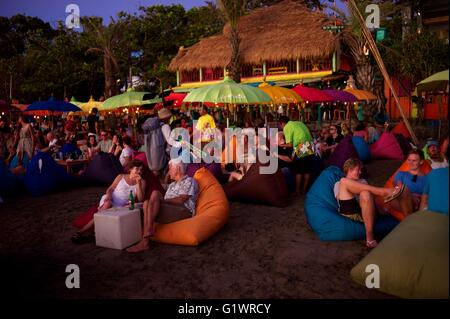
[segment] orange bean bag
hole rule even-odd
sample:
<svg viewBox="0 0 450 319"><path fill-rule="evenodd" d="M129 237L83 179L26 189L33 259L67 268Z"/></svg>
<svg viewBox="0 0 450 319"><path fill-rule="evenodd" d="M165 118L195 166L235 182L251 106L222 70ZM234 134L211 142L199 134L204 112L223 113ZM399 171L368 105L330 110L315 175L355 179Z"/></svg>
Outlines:
<svg viewBox="0 0 450 319"><path fill-rule="evenodd" d="M394 209L390 207L388 208L386 204L384 204L383 199L380 197L376 197L376 199L377 203L381 205L387 209L389 213L395 217L397 219L401 221L402 220L406 217L404 213L400 211ZM400 167L387 181L383 187L390 188L394 187L394 183L393 185L395 175L400 171L408 171L409 169L409 165L407 161L404 161L402 165ZM420 169L420 171L424 174L428 174L432 169L428 162L426 161L425 160Z"/></svg>
<svg viewBox="0 0 450 319"><path fill-rule="evenodd" d="M152 240L163 243L193 246L198 245L216 233L222 227L227 223L229 216L229 206L228 201L222 187L214 176L206 168L201 168L195 173L194 178L199 185L199 194L196 207L196 213L193 217L166 224L157 224L155 228L155 236L152 237Z"/></svg>
<svg viewBox="0 0 450 319"><path fill-rule="evenodd" d="M400 134L404 136L405 138L410 139L411 139L411 135L409 131L406 126L406 124L402 121L398 123L390 132L394 134Z"/></svg>

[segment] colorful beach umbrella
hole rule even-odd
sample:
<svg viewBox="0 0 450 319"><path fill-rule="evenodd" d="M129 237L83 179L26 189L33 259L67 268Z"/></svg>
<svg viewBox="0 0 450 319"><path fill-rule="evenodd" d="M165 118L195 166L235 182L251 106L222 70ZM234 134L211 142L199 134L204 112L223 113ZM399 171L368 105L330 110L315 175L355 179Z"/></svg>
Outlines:
<svg viewBox="0 0 450 319"><path fill-rule="evenodd" d="M421 92L448 92L449 90L449 69L442 71L434 74L419 82L416 86L416 88L418 95L421 95Z"/></svg>
<svg viewBox="0 0 450 319"><path fill-rule="evenodd" d="M343 90L355 96L358 100L363 101L376 100L379 98L370 92L365 90L361 90L348 87Z"/></svg>
<svg viewBox="0 0 450 319"><path fill-rule="evenodd" d="M52 98L48 99L50 100L35 102L33 103L27 107L26 111L39 111L60 112L69 112L71 111L76 112L81 110L80 108L73 104L68 102L55 100Z"/></svg>
<svg viewBox="0 0 450 319"><path fill-rule="evenodd" d="M300 95L303 100L304 101L308 103L328 102L332 102L334 100L324 92L318 89L312 88L305 86L301 84L293 88L292 90L299 95Z"/></svg>
<svg viewBox="0 0 450 319"><path fill-rule="evenodd" d="M70 101L69 101L70 103L75 105L79 107L83 104L85 103L83 102L81 102L77 100L74 96L72 96Z"/></svg>
<svg viewBox="0 0 450 319"><path fill-rule="evenodd" d="M345 103L346 102L350 103L358 101L357 100L357 98L353 95L347 92L342 90L326 89L322 91L331 97L334 102L341 102Z"/></svg>
<svg viewBox="0 0 450 319"><path fill-rule="evenodd" d="M171 92L168 96L164 97L164 101L169 103L173 107L180 107L183 102L184 99L187 95L187 93L177 93Z"/></svg>
<svg viewBox="0 0 450 319"><path fill-rule="evenodd" d="M271 97L273 103L278 104L288 104L304 102L303 101L302 97L292 90L282 87L277 86L273 86L266 82L264 82L257 87L266 93Z"/></svg>
<svg viewBox="0 0 450 319"><path fill-rule="evenodd" d="M243 84L239 84L237 83L227 76L225 76L224 80L219 83L198 88L192 91L185 97L183 102L206 102L232 104L264 104L269 103L272 101L269 95L257 88Z"/></svg>
<svg viewBox="0 0 450 319"><path fill-rule="evenodd" d="M99 110L99 111L112 110L123 107L142 106L140 105L162 102L162 99L158 97L158 98L151 99L153 94L149 92L138 92L131 88L129 88L126 92L109 98L103 102L103 104Z"/></svg>
<svg viewBox="0 0 450 319"><path fill-rule="evenodd" d="M78 106L82 109L82 111L86 113L90 113L93 108L95 108L99 109L102 107L103 103L104 102L96 101L94 100L92 96L91 96L88 102L84 103L82 103Z"/></svg>

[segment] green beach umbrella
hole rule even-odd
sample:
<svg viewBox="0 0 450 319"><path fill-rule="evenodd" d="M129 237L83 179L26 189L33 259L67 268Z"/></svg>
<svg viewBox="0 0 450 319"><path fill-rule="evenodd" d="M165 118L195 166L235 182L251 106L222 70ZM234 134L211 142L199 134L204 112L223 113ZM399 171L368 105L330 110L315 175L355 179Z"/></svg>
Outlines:
<svg viewBox="0 0 450 319"><path fill-rule="evenodd" d="M230 104L252 104L271 103L271 97L261 90L251 86L237 83L227 76L225 76L224 80L219 83L198 88L192 91L184 98L183 102L206 102Z"/></svg>
<svg viewBox="0 0 450 319"><path fill-rule="evenodd" d="M431 92L441 92L443 91L448 92L449 88L448 86L449 82L449 69L442 71L434 74L418 83L416 86L417 93L420 95L422 91Z"/></svg>
<svg viewBox="0 0 450 319"><path fill-rule="evenodd" d="M150 100L149 98L152 94L149 92L138 92L131 88L129 88L126 92L109 98L103 102L103 104L99 110L100 111L113 110L122 107L140 106L145 104L149 104L153 103L162 102L162 98L157 98Z"/></svg>
<svg viewBox="0 0 450 319"><path fill-rule="evenodd" d="M69 101L70 103L75 105L79 107L86 102L81 102L77 100L76 99L73 95L70 101Z"/></svg>

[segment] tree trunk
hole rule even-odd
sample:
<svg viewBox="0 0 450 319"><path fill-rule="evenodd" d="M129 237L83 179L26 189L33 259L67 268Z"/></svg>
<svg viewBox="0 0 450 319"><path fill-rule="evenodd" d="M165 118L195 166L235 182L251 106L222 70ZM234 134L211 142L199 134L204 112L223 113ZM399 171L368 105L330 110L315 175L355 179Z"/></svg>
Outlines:
<svg viewBox="0 0 450 319"><path fill-rule="evenodd" d="M104 55L104 64L105 84L105 99L115 95L116 91L116 86L114 76L112 63L110 59L107 55Z"/></svg>
<svg viewBox="0 0 450 319"><path fill-rule="evenodd" d="M241 71L240 48L240 41L241 41L237 27L232 27L231 30L229 39L231 48L232 49L231 60L228 66L229 72L231 77L236 83L240 83L241 81Z"/></svg>

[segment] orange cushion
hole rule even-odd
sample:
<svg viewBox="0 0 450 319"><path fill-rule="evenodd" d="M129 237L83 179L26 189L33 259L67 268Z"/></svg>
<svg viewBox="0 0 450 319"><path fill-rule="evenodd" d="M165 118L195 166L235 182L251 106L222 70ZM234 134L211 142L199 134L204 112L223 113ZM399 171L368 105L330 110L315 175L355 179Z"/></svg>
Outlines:
<svg viewBox="0 0 450 319"><path fill-rule="evenodd" d="M411 135L409 131L406 126L406 125L403 121L399 123L391 130L391 133L395 133L403 135L405 138L410 139L411 139Z"/></svg>
<svg viewBox="0 0 450 319"><path fill-rule="evenodd" d="M380 197L376 197L377 202L381 205L385 207L389 213L395 217L397 219L401 221L402 220L406 217L404 213L398 210L396 210L390 207L388 208L384 203L382 198ZM383 187L390 188L394 187L394 178L398 171L408 171L409 169L409 165L407 161L404 161L402 165L400 167L387 181ZM428 174L432 169L428 161L424 161L423 165L421 166L420 171L424 174Z"/></svg>
<svg viewBox="0 0 450 319"><path fill-rule="evenodd" d="M229 216L229 208L228 201L222 187L214 176L206 168L201 168L195 173L194 178L199 185L199 195L197 200L196 213L193 217L166 224L157 224L155 228L155 236L152 237L152 240L164 243L192 246L196 246L213 235L222 227L227 223Z"/></svg>

